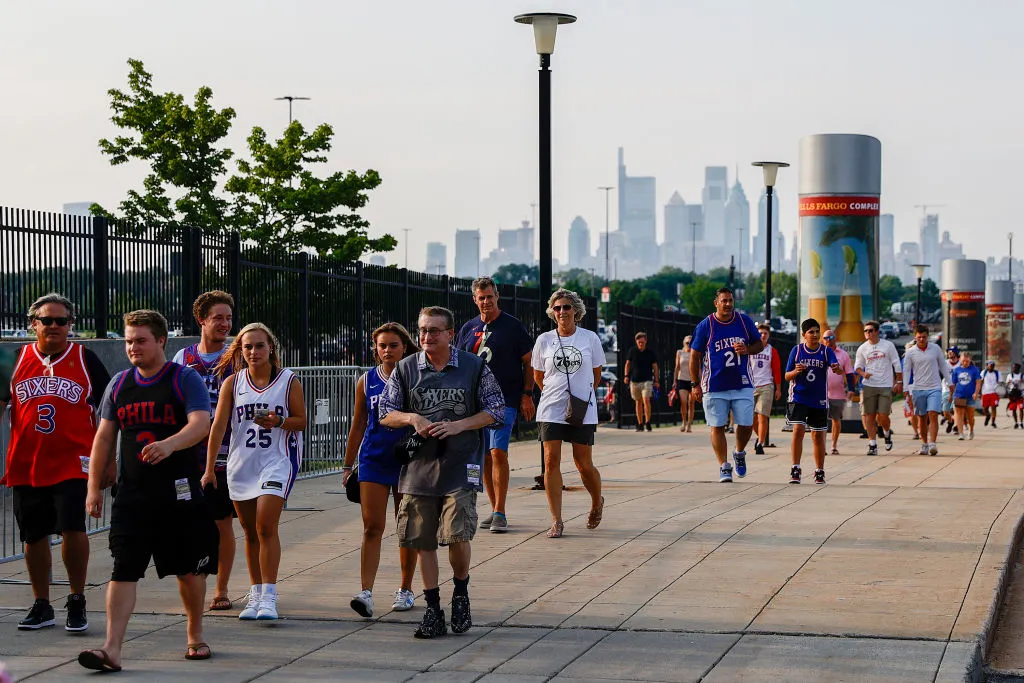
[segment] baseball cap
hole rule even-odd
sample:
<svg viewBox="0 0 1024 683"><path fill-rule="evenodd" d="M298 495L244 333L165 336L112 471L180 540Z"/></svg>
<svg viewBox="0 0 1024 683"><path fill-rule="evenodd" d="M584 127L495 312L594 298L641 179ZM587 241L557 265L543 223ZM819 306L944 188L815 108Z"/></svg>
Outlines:
<svg viewBox="0 0 1024 683"><path fill-rule="evenodd" d="M960 349L956 345L949 347L948 352L952 352L959 356L960 354Z"/></svg>
<svg viewBox="0 0 1024 683"><path fill-rule="evenodd" d="M986 363L986 365L995 365L996 363L996 361L992 359L989 359Z"/></svg>

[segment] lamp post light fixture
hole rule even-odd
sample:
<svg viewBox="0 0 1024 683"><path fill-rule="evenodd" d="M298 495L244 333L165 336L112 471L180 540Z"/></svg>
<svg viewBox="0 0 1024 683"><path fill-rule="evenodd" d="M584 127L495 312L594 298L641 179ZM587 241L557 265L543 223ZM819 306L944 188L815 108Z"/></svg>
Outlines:
<svg viewBox="0 0 1024 683"><path fill-rule="evenodd" d="M552 205L551 150L551 75L550 66L558 25L576 22L576 16L559 13L529 13L515 16L514 20L518 23L532 25L534 33L536 51L540 58L539 75L539 203L540 212L539 233L539 297L541 305L545 307L552 288Z"/></svg>
<svg viewBox="0 0 1024 683"><path fill-rule="evenodd" d="M771 310L772 290L771 285L772 263L772 229L774 186L776 182L778 170L789 166L787 162L765 161L758 161L751 164L762 169L767 198L766 217L766 270L765 293L765 318L770 324L771 318Z"/></svg>
<svg viewBox="0 0 1024 683"><path fill-rule="evenodd" d="M915 321L917 325L922 324L921 315L921 308L922 288L925 269L929 267L929 264L912 264L917 280L917 293L915 311Z"/></svg>

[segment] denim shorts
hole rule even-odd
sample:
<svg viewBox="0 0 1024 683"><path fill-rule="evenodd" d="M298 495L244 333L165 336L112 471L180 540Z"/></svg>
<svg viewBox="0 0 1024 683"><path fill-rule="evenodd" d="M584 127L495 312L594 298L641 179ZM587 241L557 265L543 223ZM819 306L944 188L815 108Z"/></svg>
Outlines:
<svg viewBox="0 0 1024 683"><path fill-rule="evenodd" d="M725 427L728 421L728 416L731 410L735 426L752 426L754 411L754 388L746 388L727 391L704 393L703 398L703 403L707 425L711 427Z"/></svg>
<svg viewBox="0 0 1024 683"><path fill-rule="evenodd" d="M499 428L486 428L486 434L489 450L497 449L507 452L509 446L511 434L514 427L518 412L516 408L506 406L504 414L504 425Z"/></svg>
<svg viewBox="0 0 1024 683"><path fill-rule="evenodd" d="M943 408L942 393L941 389L933 389L929 390L914 390L912 394L914 406L914 411L916 415L925 415L929 412L941 413Z"/></svg>

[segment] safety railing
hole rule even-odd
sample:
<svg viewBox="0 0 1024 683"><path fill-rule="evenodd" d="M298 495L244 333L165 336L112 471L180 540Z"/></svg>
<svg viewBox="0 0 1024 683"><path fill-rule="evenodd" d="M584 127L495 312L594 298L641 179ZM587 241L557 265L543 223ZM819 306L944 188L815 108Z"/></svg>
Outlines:
<svg viewBox="0 0 1024 683"><path fill-rule="evenodd" d="M307 427L303 434L304 454L298 478L309 478L340 473L344 458L344 446L353 417L356 383L365 369L355 366L298 367L292 369L303 387L307 410ZM13 489L0 486L0 563L23 557L23 547L13 511ZM9 407L0 417L0 477L5 473L7 448L9 437ZM86 530L91 534L109 529L110 494L109 489L105 494L102 518L88 517ZM59 538L55 537L53 542L58 544Z"/></svg>

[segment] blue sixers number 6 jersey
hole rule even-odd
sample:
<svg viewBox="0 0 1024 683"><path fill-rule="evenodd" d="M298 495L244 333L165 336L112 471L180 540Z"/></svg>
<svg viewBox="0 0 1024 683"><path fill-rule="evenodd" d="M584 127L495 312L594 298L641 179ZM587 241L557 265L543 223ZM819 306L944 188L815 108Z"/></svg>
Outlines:
<svg viewBox="0 0 1024 683"><path fill-rule="evenodd" d="M834 352L823 344L819 344L818 348L814 352L810 350L802 343L793 348L787 363L786 372L792 371L799 362L808 366L808 370L794 379L789 385L789 401L814 408L828 408L827 389L827 373L831 371L831 366L837 362Z"/></svg>
<svg viewBox="0 0 1024 683"><path fill-rule="evenodd" d="M703 392L722 392L748 388L752 388L748 370L748 356L741 356L733 350L733 344L739 342L750 344L761 339L753 322L747 315L738 312L733 314L731 320L723 323L712 314L699 323L694 332L691 344L692 349L703 354L701 374L701 387Z"/></svg>

